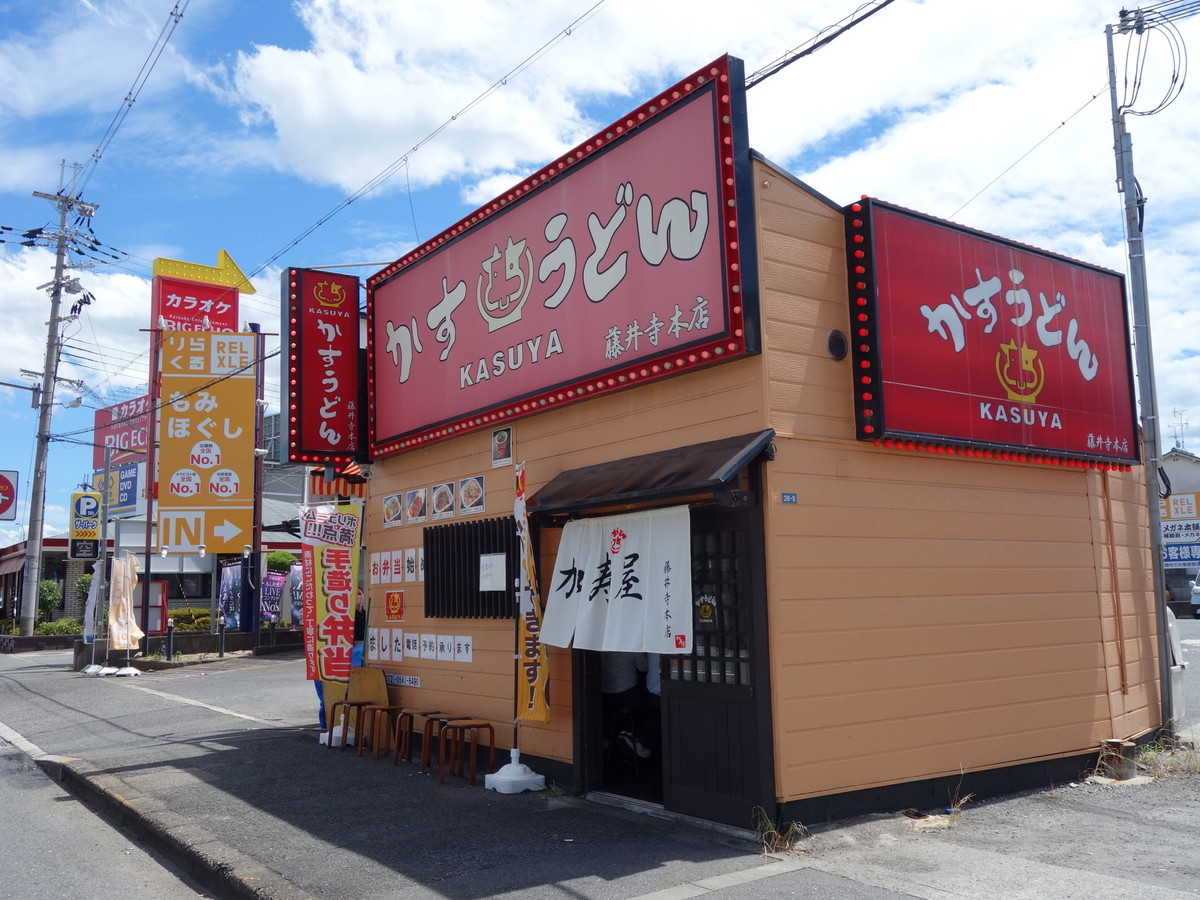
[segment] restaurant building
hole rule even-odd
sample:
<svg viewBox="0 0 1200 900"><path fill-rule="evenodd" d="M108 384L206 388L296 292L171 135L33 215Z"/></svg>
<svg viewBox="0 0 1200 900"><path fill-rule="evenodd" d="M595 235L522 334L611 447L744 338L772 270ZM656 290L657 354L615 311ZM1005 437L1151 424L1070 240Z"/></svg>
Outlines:
<svg viewBox="0 0 1200 900"><path fill-rule="evenodd" d="M300 461L372 459L364 526L369 607L367 664L387 673L393 703L492 721L502 751L518 742L522 761L567 791L634 797L685 814L750 828L757 813L809 823L871 810L947 805L954 792L979 794L1076 777L1107 738L1137 739L1163 725L1158 625L1121 275L872 200L835 204L749 148L742 62L726 56L685 79L368 280L365 448L298 446ZM619 650L642 654L661 681L651 716L604 708L603 669ZM335 409L293 355L292 394L318 394L292 404L297 424ZM288 271L293 345L310 290L328 291L329 272ZM522 533L534 548L530 590L522 585ZM619 753L631 731L641 752Z"/></svg>

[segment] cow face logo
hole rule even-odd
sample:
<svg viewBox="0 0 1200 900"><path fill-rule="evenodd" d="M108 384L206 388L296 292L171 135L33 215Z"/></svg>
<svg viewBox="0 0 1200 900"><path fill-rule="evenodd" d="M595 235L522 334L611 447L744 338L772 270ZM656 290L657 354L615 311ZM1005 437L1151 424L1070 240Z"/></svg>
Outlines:
<svg viewBox="0 0 1200 900"><path fill-rule="evenodd" d="M1005 390L1010 401L1034 404L1045 384L1045 371L1037 350L1032 350L1023 342L1019 347L1014 338L1006 343L1001 344L996 355L996 371L999 382Z"/></svg>
<svg viewBox="0 0 1200 900"><path fill-rule="evenodd" d="M317 282L313 288L313 296L321 306L329 308L341 307L346 301L346 291L344 285L336 282L326 280Z"/></svg>
<svg viewBox="0 0 1200 900"><path fill-rule="evenodd" d="M490 257L482 261L482 271L477 280L477 305L490 333L521 319L523 307L531 291L534 273L532 255L524 239L514 242L510 236L503 252L496 244Z"/></svg>

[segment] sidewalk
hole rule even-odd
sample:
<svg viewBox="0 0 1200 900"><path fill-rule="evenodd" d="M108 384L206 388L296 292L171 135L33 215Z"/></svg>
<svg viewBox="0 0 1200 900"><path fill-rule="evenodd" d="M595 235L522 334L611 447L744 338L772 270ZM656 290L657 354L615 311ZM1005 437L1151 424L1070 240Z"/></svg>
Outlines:
<svg viewBox="0 0 1200 900"><path fill-rule="evenodd" d="M448 775L444 784L410 764L320 746L319 731L184 697L235 683L268 687L271 672L282 671L278 684L293 684L296 669L257 660L228 659L183 684L152 674L113 685L71 674L52 674L57 709L87 708L77 722L50 722L37 708L3 712L31 736L25 752L47 748L38 763L77 795L99 804L176 860L216 896L276 900L379 898L415 900L521 897L678 900L701 896L735 900L778 897L898 898L1089 898L1121 895L1163 899L1200 895L1200 863L1194 849L1200 826L1200 775L1180 775L1156 782L1140 778L1120 785L1080 784L967 805L953 825L890 813L817 827L793 852L765 855L753 834L674 817L648 807L637 811L549 792L502 795ZM52 755L53 748L78 746L78 756ZM23 742L12 729L0 728L0 739Z"/></svg>

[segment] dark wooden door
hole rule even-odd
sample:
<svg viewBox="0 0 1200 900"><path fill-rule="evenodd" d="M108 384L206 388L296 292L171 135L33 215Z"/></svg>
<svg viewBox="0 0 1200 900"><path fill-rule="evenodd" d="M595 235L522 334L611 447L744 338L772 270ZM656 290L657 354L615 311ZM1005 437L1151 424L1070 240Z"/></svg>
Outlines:
<svg viewBox="0 0 1200 900"><path fill-rule="evenodd" d="M690 656L662 656L662 698L664 805L669 810L752 829L756 806L773 815L773 779L765 630L765 591L761 509L756 506L742 510L707 508L692 510L692 572L694 648Z"/></svg>

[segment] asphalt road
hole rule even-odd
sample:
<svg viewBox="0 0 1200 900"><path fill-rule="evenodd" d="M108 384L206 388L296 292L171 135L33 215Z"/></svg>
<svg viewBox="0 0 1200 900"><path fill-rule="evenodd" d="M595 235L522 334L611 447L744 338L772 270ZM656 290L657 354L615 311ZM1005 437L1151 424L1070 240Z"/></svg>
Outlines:
<svg viewBox="0 0 1200 900"><path fill-rule="evenodd" d="M969 805L952 825L890 813L818 827L791 852L765 856L751 834L550 793L503 796L451 777L445 784L403 763L398 766L317 745L316 700L299 660L270 657L232 660L130 678L89 678L70 671L67 653L0 655L0 753L37 755L83 793L106 797L115 811L165 841L185 846L200 875L226 877L226 883L204 882L214 896L273 898L377 898L474 900L481 897L612 898L862 898L1088 898L1117 895L1167 899L1200 896L1200 863L1194 849L1200 826L1200 775L1190 774L1112 784L1083 782ZM22 870L0 881L0 897L81 896L76 884L57 884L53 861L73 866L82 814L73 798L55 800L48 792L43 804L71 806L71 822L46 821L45 830L64 834L35 880L53 885L42 893L9 890ZM1178 627L1186 656L1186 726L1200 719L1200 621L1182 620ZM0 784L6 822L32 833L34 819L5 777ZM194 896L154 890L96 890L92 896Z"/></svg>
<svg viewBox="0 0 1200 900"><path fill-rule="evenodd" d="M0 738L0 820L3 824L0 872L0 897L28 900L55 900L91 897L155 898L159 900L185 900L210 895L162 856L85 805L48 776L27 754ZM35 678L37 665L28 665L24 670ZM61 678L61 669L53 668L46 673Z"/></svg>

